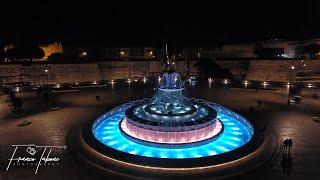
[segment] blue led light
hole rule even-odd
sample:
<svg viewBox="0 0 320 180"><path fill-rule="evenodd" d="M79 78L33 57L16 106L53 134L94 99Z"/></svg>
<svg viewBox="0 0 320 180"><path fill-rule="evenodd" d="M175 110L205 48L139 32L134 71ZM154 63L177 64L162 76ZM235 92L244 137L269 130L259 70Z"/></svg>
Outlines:
<svg viewBox="0 0 320 180"><path fill-rule="evenodd" d="M127 153L148 157L177 159L188 158L196 158L209 156L213 156L231 151L240 147L247 143L253 137L253 127L246 119L239 115L217 104L209 103L210 107L215 109L218 113L217 116L224 125L224 130L218 138L206 144L192 147L174 148L155 147L150 145L145 145L134 142L126 138L121 132L119 128L119 123L125 116L125 110L132 104L127 103L105 114L96 120L92 128L95 138L108 147Z"/></svg>

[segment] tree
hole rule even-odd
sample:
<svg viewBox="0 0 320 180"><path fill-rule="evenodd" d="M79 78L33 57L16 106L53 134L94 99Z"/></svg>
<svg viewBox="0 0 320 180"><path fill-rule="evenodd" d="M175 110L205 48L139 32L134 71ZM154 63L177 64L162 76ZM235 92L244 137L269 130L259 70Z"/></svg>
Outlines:
<svg viewBox="0 0 320 180"><path fill-rule="evenodd" d="M0 62L4 62L5 55L4 52L4 44L0 44Z"/></svg>
<svg viewBox="0 0 320 180"><path fill-rule="evenodd" d="M52 98L53 100L52 94L52 90L49 88L45 90L43 94L45 100L48 104L49 107L51 107L52 103Z"/></svg>
<svg viewBox="0 0 320 180"><path fill-rule="evenodd" d="M16 109L21 109L23 104L22 99L20 98L15 97L11 99L12 104L15 110Z"/></svg>
<svg viewBox="0 0 320 180"><path fill-rule="evenodd" d="M254 54L258 56L260 58L268 58L277 57L278 55L282 55L283 52L281 52L281 49L273 48L264 48L259 46L259 47L254 48Z"/></svg>
<svg viewBox="0 0 320 180"><path fill-rule="evenodd" d="M4 53L1 49L0 51L0 62L4 62L4 56L5 58Z"/></svg>
<svg viewBox="0 0 320 180"><path fill-rule="evenodd" d="M312 43L314 44L310 44L303 47L303 52L304 52L309 55L310 60L311 59L314 58L314 55L319 52L320 52L320 45L318 44Z"/></svg>
<svg viewBox="0 0 320 180"><path fill-rule="evenodd" d="M31 45L22 45L9 49L5 52L5 56L9 58L18 59L28 59L31 63L32 59L39 59L43 57L45 55L42 49L37 46Z"/></svg>
<svg viewBox="0 0 320 180"><path fill-rule="evenodd" d="M66 60L66 57L61 53L55 53L51 54L48 58L48 61L53 62L62 62Z"/></svg>
<svg viewBox="0 0 320 180"><path fill-rule="evenodd" d="M232 79L233 77L231 72L226 68L222 68L216 63L212 60L208 59L201 59L193 66L197 67L200 74L200 78L206 78L210 77L219 78L225 78Z"/></svg>
<svg viewBox="0 0 320 180"><path fill-rule="evenodd" d="M239 62L240 63L236 65L241 69L244 70L244 74L242 74L242 79L245 79L247 75L248 70L250 65L250 62L247 60L243 61Z"/></svg>

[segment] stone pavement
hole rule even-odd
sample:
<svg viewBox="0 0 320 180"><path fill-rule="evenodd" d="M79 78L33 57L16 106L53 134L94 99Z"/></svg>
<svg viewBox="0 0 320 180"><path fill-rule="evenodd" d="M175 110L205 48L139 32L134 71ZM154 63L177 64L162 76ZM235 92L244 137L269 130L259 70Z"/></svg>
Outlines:
<svg viewBox="0 0 320 180"><path fill-rule="evenodd" d="M307 90L303 92L303 98L301 104L295 105L291 107L286 107L286 90L282 89L276 92L272 91L258 91L257 93L253 90L216 88L210 89L201 86L191 88L188 92L189 96L207 99L207 100L219 103L242 114L252 121L267 123L269 128L275 133L268 136L276 136L276 138L281 144L282 139L288 137L293 138L292 158L292 169L290 175L284 175L281 165L282 150L280 145L275 155L269 162L253 171L232 179L300 179L304 178L309 179L320 179L317 165L320 160L320 142L317 140L320 135L320 123L313 122L312 117L319 112L320 100L312 100L312 90ZM116 105L135 99L139 99L143 97L150 97L154 92L153 87L146 87L136 86L133 84L131 88L125 87L120 87L113 89L109 87L103 88L82 89L78 92L56 93L54 96L54 102L62 108L57 111L49 111L46 107L46 102L40 97L33 93L22 93L17 95L23 98L24 105L27 115L20 118L15 118L10 115L10 108L4 101L6 96L0 96L0 166L3 170L7 165L13 149L10 144L21 144L64 145L67 134L72 127L77 124L89 120L95 119L101 114ZM79 162L75 161L67 151L62 151L58 153L61 158L61 164L56 167L42 167L37 175L33 175L33 169L28 167L20 167L12 168L7 172L0 170L0 180L41 179L91 179L89 180L113 177L109 175L102 175L93 170L87 168ZM28 120L32 121L31 125L22 127L17 127L18 123L24 120ZM249 106L255 106L256 112L249 113ZM262 104L261 109L257 109L257 100L261 100ZM98 103L94 97L99 94L102 100Z"/></svg>

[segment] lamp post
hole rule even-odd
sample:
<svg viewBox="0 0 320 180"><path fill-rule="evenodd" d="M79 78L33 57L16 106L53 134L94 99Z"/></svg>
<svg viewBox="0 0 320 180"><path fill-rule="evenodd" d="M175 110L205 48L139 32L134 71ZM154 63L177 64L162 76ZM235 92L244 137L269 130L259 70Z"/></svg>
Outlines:
<svg viewBox="0 0 320 180"><path fill-rule="evenodd" d="M46 84L48 84L49 86L50 82L49 75L49 71L48 67L49 69L49 65L44 71L45 72L46 80Z"/></svg>
<svg viewBox="0 0 320 180"><path fill-rule="evenodd" d="M296 68L293 66L291 66L290 75L289 84L289 88L288 92L289 90L288 95L288 101L287 102L289 106L290 104L290 100L291 92L292 80L292 76L293 70Z"/></svg>

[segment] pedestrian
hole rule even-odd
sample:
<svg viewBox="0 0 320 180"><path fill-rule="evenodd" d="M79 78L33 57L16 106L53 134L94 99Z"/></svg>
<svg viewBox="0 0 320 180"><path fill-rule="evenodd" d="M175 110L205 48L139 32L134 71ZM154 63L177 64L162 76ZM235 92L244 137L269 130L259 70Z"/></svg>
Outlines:
<svg viewBox="0 0 320 180"><path fill-rule="evenodd" d="M289 175L290 175L290 174L292 170L292 159L290 153L290 148L292 147L293 143L292 139L285 138L283 141L283 147L284 145L283 150L284 148L283 152L283 156L281 162L281 166L283 170L283 173Z"/></svg>
<svg viewBox="0 0 320 180"><path fill-rule="evenodd" d="M251 106L249 106L249 111L251 114L254 110L255 109Z"/></svg>
<svg viewBox="0 0 320 180"><path fill-rule="evenodd" d="M288 157L290 158L291 157L291 153L289 152L291 152L291 148L293 144L293 143L292 139L288 139L287 144L289 148L288 149Z"/></svg>
<svg viewBox="0 0 320 180"><path fill-rule="evenodd" d="M284 146L283 151L283 155L285 158L287 154L288 140L286 137L283 141L283 148Z"/></svg>
<svg viewBox="0 0 320 180"><path fill-rule="evenodd" d="M260 108L262 103L261 100L259 100L257 101L258 107L259 110Z"/></svg>
<svg viewBox="0 0 320 180"><path fill-rule="evenodd" d="M317 97L317 93L315 93L315 99L317 99L318 95Z"/></svg>
<svg viewBox="0 0 320 180"><path fill-rule="evenodd" d="M100 96L97 95L96 97L96 101L100 101Z"/></svg>
<svg viewBox="0 0 320 180"><path fill-rule="evenodd" d="M288 157L286 161L286 174L289 175L291 174L292 168L292 158L290 157Z"/></svg>

